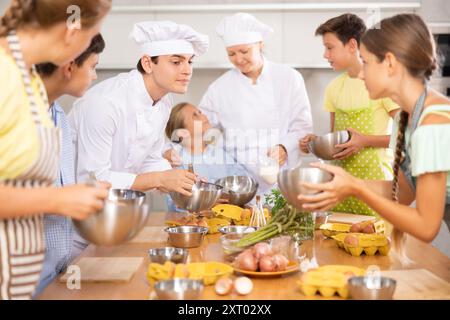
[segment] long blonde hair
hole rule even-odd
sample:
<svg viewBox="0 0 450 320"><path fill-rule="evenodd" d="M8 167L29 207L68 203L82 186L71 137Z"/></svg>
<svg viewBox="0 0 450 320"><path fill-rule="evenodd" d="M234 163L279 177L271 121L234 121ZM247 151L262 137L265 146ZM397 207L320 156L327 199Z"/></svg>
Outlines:
<svg viewBox="0 0 450 320"><path fill-rule="evenodd" d="M191 105L190 103L185 102L181 102L174 106L171 111L170 116L165 129L166 136L170 139L173 139L172 135L179 129L184 129L185 127L184 117L182 112L185 107Z"/></svg>
<svg viewBox="0 0 450 320"><path fill-rule="evenodd" d="M0 21L0 36L6 36L12 30L25 26L32 26L45 28L67 20L69 16L67 9L71 6L77 6L80 10L80 16L81 26L88 28L92 26L110 10L111 6L111 0L21 0L12 0L9 7L5 12Z"/></svg>
<svg viewBox="0 0 450 320"><path fill-rule="evenodd" d="M372 29L368 30L363 36L361 40L362 44L381 61L384 60L386 53L391 52L405 67L412 77L422 80L424 83L429 80L433 72L437 68L436 49L434 39L430 31L420 16L413 14L400 14L398 15L384 19ZM392 199L398 202L398 183L399 169L403 159L403 152L405 141L405 132L408 122L408 118L409 114L402 110L399 115L399 124L395 154L395 159L393 169L394 173L394 177L392 185ZM403 232L394 227L392 234L393 246L396 252L405 262L408 261L405 251L405 237Z"/></svg>

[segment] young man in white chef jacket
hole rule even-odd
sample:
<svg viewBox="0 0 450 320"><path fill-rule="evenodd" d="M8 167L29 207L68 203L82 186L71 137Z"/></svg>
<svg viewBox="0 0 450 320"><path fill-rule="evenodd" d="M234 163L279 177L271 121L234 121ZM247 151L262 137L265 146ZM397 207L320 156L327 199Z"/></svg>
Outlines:
<svg viewBox="0 0 450 320"><path fill-rule="evenodd" d="M237 161L245 166L260 183L259 192L267 192L276 181L277 171L272 168L267 158L276 160L276 164L283 166L289 160L289 166L296 166L299 162L297 144L299 139L312 130L312 118L310 105L303 78L299 72L287 66L274 63L266 59L263 54L264 40L274 30L248 13L239 13L225 17L216 28L217 34L223 39L230 62L235 66L211 84L200 102L199 107L209 119L212 125L222 128L225 134L228 152L236 154Z"/></svg>
<svg viewBox="0 0 450 320"><path fill-rule="evenodd" d="M171 93L186 93L192 74L192 59L206 52L208 45L208 37L197 32L187 25L181 25L168 21L136 23L130 36L143 50L137 68L127 73L123 73L99 83L92 88L80 99L76 101L68 119L74 131L74 140L77 154L76 171L78 181L86 181L92 171L97 179L110 182L113 188L131 189L145 191L156 188L164 192L176 191L188 196L197 177L186 170L172 169L169 163L162 156L162 149L164 145L164 131L173 103Z"/></svg>

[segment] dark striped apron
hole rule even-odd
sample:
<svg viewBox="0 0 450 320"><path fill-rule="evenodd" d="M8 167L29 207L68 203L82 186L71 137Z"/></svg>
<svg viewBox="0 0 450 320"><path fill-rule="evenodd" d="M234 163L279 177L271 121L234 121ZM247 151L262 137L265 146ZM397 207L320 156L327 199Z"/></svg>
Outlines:
<svg viewBox="0 0 450 320"><path fill-rule="evenodd" d="M42 214L25 217L6 219L0 219L0 299L30 299L40 276L45 250L44 230L42 220ZM38 109L31 85L31 76L25 65L20 47L19 40L15 32L11 32L7 38L10 50L15 61L21 72L22 78L29 101L30 111L37 130L40 145L38 157L33 165L24 173L12 180L4 180L0 182L2 185L17 188L35 188L52 186L58 174L60 150L60 132L58 128L44 127L41 122ZM42 83L40 83L40 96L48 107L48 101ZM34 78L38 76L33 66L32 71Z"/></svg>

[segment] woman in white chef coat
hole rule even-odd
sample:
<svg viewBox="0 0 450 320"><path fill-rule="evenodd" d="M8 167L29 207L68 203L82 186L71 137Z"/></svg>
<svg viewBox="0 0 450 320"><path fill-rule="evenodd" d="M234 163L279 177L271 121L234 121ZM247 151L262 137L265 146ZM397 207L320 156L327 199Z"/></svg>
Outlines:
<svg viewBox="0 0 450 320"><path fill-rule="evenodd" d="M210 120L213 126L217 126L224 130L228 152L235 153L236 160L245 166L260 183L259 192L266 192L272 185L260 177L261 164L266 157L275 159L281 167L289 160L289 166L295 166L298 162L297 142L304 134L312 131L312 119L309 101L302 76L299 72L287 66L274 63L266 59L263 54L264 40L273 30L249 14L238 13L232 16L225 17L218 25L216 31L223 40L230 61L235 67L227 72L212 83L200 102L199 107Z"/></svg>
<svg viewBox="0 0 450 320"><path fill-rule="evenodd" d="M146 191L153 188L157 188L163 191L177 191L188 196L197 176L185 170L172 169L169 163L161 156L164 143L164 132L173 103L170 93L185 93L192 75L192 58L204 53L208 46L208 37L195 31L191 27L166 21L136 23L130 37L142 48L142 56L138 63L137 69L106 80L93 87L80 99L76 101L68 119L74 131L77 158L76 169L79 181L85 181L92 171L97 179L110 182L113 188L120 188Z"/></svg>

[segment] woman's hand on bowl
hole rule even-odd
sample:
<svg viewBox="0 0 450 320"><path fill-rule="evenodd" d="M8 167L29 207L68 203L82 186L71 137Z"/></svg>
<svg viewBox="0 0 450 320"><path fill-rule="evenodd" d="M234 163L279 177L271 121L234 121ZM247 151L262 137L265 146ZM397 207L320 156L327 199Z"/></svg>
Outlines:
<svg viewBox="0 0 450 320"><path fill-rule="evenodd" d="M320 193L309 195L300 194L297 199L303 202L303 209L310 211L327 211L334 207L337 204L349 196L355 195L358 189L358 185L361 185L361 181L348 173L343 169L339 167L321 163L314 163L310 165L332 173L334 176L330 182L317 184L306 183L302 183L303 186L309 189L316 191Z"/></svg>
<svg viewBox="0 0 450 320"><path fill-rule="evenodd" d="M90 186L83 184L77 184L55 189L55 194L53 197L53 208L51 213L59 214L70 217L77 220L82 220L87 218L92 214L102 209L104 205L104 201L108 196L108 191L111 185L109 183L99 182L94 186Z"/></svg>

